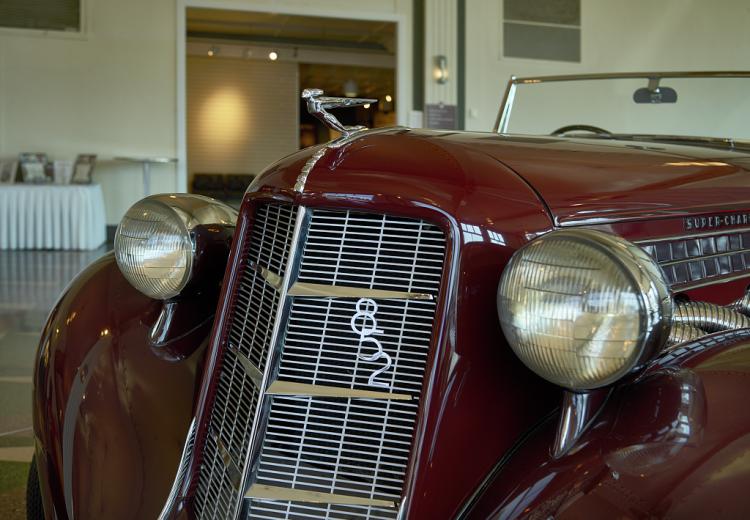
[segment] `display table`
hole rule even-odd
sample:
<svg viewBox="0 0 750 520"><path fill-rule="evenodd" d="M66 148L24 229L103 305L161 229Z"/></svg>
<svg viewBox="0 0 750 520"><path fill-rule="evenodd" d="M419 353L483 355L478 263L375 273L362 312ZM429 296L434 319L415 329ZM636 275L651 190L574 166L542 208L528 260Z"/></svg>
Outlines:
<svg viewBox="0 0 750 520"><path fill-rule="evenodd" d="M122 161L140 164L142 168L143 190L144 197L151 195L151 166L153 165L174 163L178 162L176 158L166 157L115 157L115 161Z"/></svg>
<svg viewBox="0 0 750 520"><path fill-rule="evenodd" d="M79 249L91 250L100 246L106 241L106 224L103 197L100 185L35 185L15 184L13 185L0 185L0 249Z"/></svg>

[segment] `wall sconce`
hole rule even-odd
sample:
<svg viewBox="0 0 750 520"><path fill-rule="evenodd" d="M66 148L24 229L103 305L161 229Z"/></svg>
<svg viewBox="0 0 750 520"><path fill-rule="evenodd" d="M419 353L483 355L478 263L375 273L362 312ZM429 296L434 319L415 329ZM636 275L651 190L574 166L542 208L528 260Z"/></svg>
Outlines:
<svg viewBox="0 0 750 520"><path fill-rule="evenodd" d="M434 78L438 84L443 84L447 83L448 79L448 74L447 57L443 55L438 55L434 57L434 69L433 74Z"/></svg>

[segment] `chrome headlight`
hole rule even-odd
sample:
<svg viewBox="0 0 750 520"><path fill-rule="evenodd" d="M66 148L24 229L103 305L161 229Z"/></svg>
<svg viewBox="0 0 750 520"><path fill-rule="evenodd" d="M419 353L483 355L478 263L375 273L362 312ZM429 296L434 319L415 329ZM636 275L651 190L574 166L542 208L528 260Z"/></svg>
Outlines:
<svg viewBox="0 0 750 520"><path fill-rule="evenodd" d="M607 385L619 379L645 360L667 340L672 314L672 306L667 285L657 264L639 247L615 235L593 230L562 230L551 232L529 243L514 254L501 277L497 300L499 316L504 333L515 353L532 370L542 377L558 385L575 390L591 389Z"/></svg>
<svg viewBox="0 0 750 520"><path fill-rule="evenodd" d="M237 215L232 208L211 198L195 195L175 194L150 196L139 201L128 210L116 230L114 245L116 261L125 278L137 289L147 296L157 299L167 299L177 296L190 282L194 267L196 245L193 231L198 225L209 224L233 226Z"/></svg>

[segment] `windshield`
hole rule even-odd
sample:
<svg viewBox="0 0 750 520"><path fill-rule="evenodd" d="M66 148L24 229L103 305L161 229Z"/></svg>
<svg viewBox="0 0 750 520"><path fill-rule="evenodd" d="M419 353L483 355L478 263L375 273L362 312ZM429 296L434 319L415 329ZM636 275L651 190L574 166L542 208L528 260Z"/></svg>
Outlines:
<svg viewBox="0 0 750 520"><path fill-rule="evenodd" d="M572 129L562 133L569 135L608 136L604 132L627 135L694 136L750 141L750 73L734 73L742 77L713 77L709 76L673 77L655 77L644 74L640 77L609 75L570 77L528 78L511 80L498 123L498 130L506 133L548 135L565 127L585 125L594 129Z"/></svg>

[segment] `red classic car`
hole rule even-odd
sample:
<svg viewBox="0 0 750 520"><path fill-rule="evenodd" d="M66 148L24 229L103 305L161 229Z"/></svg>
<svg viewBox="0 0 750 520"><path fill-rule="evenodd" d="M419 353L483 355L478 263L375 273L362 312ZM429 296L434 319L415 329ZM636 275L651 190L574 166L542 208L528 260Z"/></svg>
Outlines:
<svg viewBox="0 0 750 520"><path fill-rule="evenodd" d="M370 130L342 125L329 110L369 100L325 97L319 90L304 91L309 110L342 136L330 143L300 151L270 166L248 189L239 213L212 199L182 194L149 196L131 207L118 227L114 251L92 264L73 281L52 311L41 339L34 378L35 460L30 477L29 516L53 518L352 518L356 519L749 517L750 473L750 349L750 142L725 137L748 129L748 72L654 73L511 79L495 133L479 133L398 128Z"/></svg>

